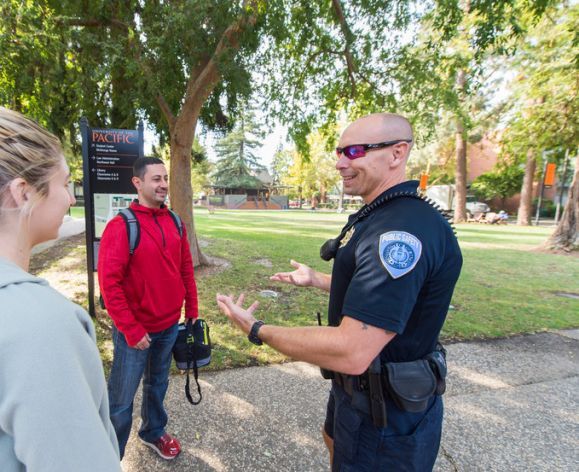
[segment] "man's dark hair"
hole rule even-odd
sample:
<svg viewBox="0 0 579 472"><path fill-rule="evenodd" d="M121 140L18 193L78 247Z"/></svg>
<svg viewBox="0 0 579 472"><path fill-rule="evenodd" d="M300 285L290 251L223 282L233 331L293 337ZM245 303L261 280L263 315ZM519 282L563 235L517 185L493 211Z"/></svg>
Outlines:
<svg viewBox="0 0 579 472"><path fill-rule="evenodd" d="M133 166L133 176L138 178L143 179L146 172L146 167L150 165L161 164L165 165L161 159L154 157L141 157L136 159Z"/></svg>

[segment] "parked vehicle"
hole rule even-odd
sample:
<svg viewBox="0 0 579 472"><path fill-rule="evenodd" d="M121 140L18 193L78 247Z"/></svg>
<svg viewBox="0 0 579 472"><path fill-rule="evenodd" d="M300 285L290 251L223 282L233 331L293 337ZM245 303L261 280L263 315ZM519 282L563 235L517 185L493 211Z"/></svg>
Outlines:
<svg viewBox="0 0 579 472"><path fill-rule="evenodd" d="M426 192L426 196L437 204L443 211L452 212L454 211L456 203L456 193L454 185L434 185L427 188ZM473 217L490 211L490 207L486 203L477 201L475 196L471 195L467 195L466 209L470 216Z"/></svg>
<svg viewBox="0 0 579 472"><path fill-rule="evenodd" d="M474 217L479 214L486 213L490 211L490 207L485 203L477 201L474 196L467 196L466 209L469 214Z"/></svg>

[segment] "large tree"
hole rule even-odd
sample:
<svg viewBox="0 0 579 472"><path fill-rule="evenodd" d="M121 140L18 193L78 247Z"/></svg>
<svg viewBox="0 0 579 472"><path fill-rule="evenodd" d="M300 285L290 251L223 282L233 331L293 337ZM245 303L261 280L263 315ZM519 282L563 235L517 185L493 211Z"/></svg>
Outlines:
<svg viewBox="0 0 579 472"><path fill-rule="evenodd" d="M80 114L86 115L93 126L133 127L138 117L146 117L160 135L162 143L168 142L171 150L170 169L171 178L170 193L172 204L182 217L189 231L195 265L205 262L196 240L192 216L191 151L198 122L202 121L206 127L228 129L232 125L226 117L235 115L239 99L248 97L251 91L248 59L258 47L262 33L266 2L258 0L246 0L239 2L217 2L209 0L159 2L155 1L121 0L87 2L78 0L44 1L35 2L47 26L37 24L39 20L31 19L31 31L23 32L27 38L33 38L36 31L61 31L60 49L48 56L47 63L60 54L72 65L67 71L83 99L71 101L78 106L68 116L77 121ZM65 92L63 87L54 86L49 92L57 101ZM29 60L23 49L16 46L25 65L35 64L33 58ZM46 101L46 112L52 118L51 103ZM10 1L14 6L23 9L22 2ZM37 97L42 95L32 90L27 96Z"/></svg>
<svg viewBox="0 0 579 472"><path fill-rule="evenodd" d="M522 41L513 62L513 68L518 72L512 83L513 94L508 107L511 111L502 142L505 152L525 163L525 175L521 191L521 203L519 209L517 222L521 225L531 225L533 184L538 169L542 169L545 156L563 156L564 152L552 153L551 151L566 149L573 153L579 142L579 104L578 97L579 91L577 49L577 32L579 28L579 5L569 6L565 4L557 8L552 8Z"/></svg>
<svg viewBox="0 0 579 472"><path fill-rule="evenodd" d="M231 188L258 188L263 184L255 175L265 169L255 152L262 144L263 134L256 123L254 113L244 105L233 129L223 138L217 142L216 151L218 158L213 175L213 180L216 185Z"/></svg>
<svg viewBox="0 0 579 472"><path fill-rule="evenodd" d="M321 132L317 131L311 133L307 138L307 151L299 151L295 150L290 153L292 162L281 182L299 193L299 198L311 199L312 206L316 206L316 202L326 203L329 192L333 190L339 181L339 175L335 169L336 159L334 151L328 150L327 139Z"/></svg>
<svg viewBox="0 0 579 472"><path fill-rule="evenodd" d="M422 68L427 74L428 92L439 108L453 114L456 204L454 215L455 223L466 221L467 165L467 142L489 102L481 104L480 95L486 87L486 95L489 96L489 82L497 66L497 58L512 54L517 38L522 36L528 26L539 19L551 1L518 1L480 2L472 0L462 0L455 3L454 16L444 17L444 9L437 9L430 15L426 15L422 23L423 33L420 43L409 51L417 57L417 68ZM431 90L434 86L438 89L434 94Z"/></svg>
<svg viewBox="0 0 579 472"><path fill-rule="evenodd" d="M568 199L562 217L553 233L546 242L546 247L557 250L563 250L567 252L579 250L579 151L575 160L575 170L572 183L568 193Z"/></svg>

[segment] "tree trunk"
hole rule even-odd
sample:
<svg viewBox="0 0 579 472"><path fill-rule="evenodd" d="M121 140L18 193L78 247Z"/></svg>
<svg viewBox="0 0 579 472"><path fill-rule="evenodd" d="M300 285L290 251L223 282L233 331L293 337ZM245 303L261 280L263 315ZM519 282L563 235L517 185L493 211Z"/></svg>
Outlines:
<svg viewBox="0 0 579 472"><path fill-rule="evenodd" d="M533 184L536 167L536 157L534 149L529 149L527 153L527 157L523 182L521 190L520 202L518 212L517 221L517 225L527 226L531 226L532 210Z"/></svg>
<svg viewBox="0 0 579 472"><path fill-rule="evenodd" d="M458 223L467 221L466 203L467 181L467 158L466 139L463 119L457 111L456 119L455 140L456 163L455 184L456 201L454 211L454 222ZM466 70L460 69L457 73L456 83L457 93L461 104L465 95L466 77ZM468 1L465 9L468 14L470 6Z"/></svg>
<svg viewBox="0 0 579 472"><path fill-rule="evenodd" d="M194 138L198 113L193 122L188 123L179 117L171 133L170 186L169 190L170 196L171 206L179 215L182 219L187 229L193 262L194 268L203 265L208 265L210 261L201 251L198 242L195 230L193 215L191 178L191 151Z"/></svg>
<svg viewBox="0 0 579 472"><path fill-rule="evenodd" d="M562 217L555 230L546 242L545 246L552 249L562 250L569 252L578 249L579 241L578 242L579 232L578 228L579 222L579 152L575 160L575 171L572 183L568 195L568 199Z"/></svg>
<svg viewBox="0 0 579 472"><path fill-rule="evenodd" d="M465 222L467 220L466 207L467 179L467 166L466 143L464 127L460 117L457 117L456 122L456 170L455 181L456 201L454 211L454 222L457 223Z"/></svg>

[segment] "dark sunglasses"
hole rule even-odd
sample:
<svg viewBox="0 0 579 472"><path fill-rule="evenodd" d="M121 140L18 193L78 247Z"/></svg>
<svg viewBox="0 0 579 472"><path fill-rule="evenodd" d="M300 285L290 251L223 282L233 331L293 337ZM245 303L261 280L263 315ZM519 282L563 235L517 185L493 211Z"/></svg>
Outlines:
<svg viewBox="0 0 579 472"><path fill-rule="evenodd" d="M396 140L373 144L363 144L351 145L343 147L344 148L338 147L336 149L336 154L339 159L342 153L349 159L352 160L357 159L363 157L367 154L367 151L384 148L395 145L402 142L411 143L413 140L403 139L399 139L401 140Z"/></svg>

